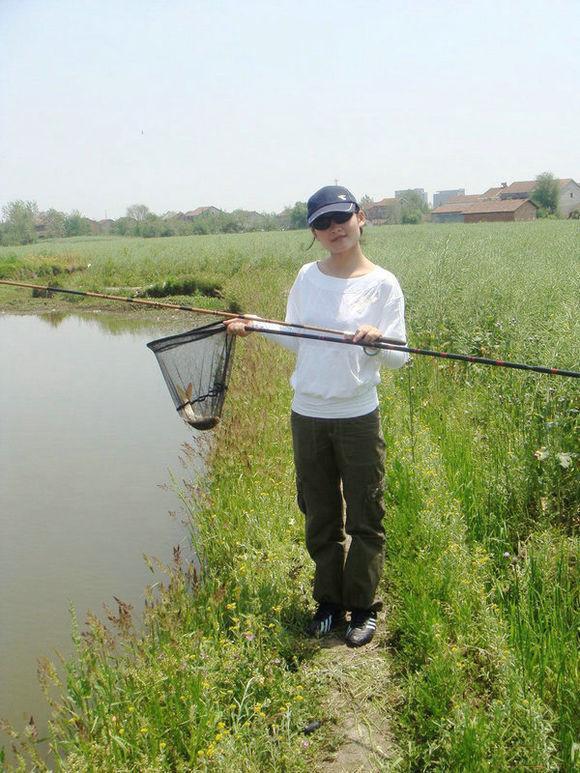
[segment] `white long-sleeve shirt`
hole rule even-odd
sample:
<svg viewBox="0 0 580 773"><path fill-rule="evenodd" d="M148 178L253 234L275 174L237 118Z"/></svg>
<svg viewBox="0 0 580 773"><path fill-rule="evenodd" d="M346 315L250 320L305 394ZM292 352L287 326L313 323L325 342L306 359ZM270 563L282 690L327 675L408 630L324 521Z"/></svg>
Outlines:
<svg viewBox="0 0 580 773"><path fill-rule="evenodd" d="M344 418L360 416L373 411L378 405L377 386L380 381L379 367L400 368L408 359L408 353L389 350L378 350L377 356L368 356L362 347L268 334L268 338L272 338L297 354L296 366L290 380L294 393L292 409L302 415L323 418ZM314 261L302 267L291 289L287 303L286 322L331 328L353 334L360 325L369 324L379 329L384 337L406 341L403 294L396 278L388 271L378 266L363 276L345 279L325 275Z"/></svg>

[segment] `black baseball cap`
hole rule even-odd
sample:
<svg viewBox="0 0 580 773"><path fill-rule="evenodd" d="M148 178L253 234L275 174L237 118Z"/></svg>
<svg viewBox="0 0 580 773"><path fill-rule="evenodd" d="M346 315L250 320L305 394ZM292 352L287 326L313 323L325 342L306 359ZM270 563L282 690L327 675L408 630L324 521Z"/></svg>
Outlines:
<svg viewBox="0 0 580 773"><path fill-rule="evenodd" d="M349 190L340 186L325 186L314 193L309 199L307 205L307 219L308 225L311 225L316 218L322 215L338 212L353 212L358 211L359 207L357 200Z"/></svg>

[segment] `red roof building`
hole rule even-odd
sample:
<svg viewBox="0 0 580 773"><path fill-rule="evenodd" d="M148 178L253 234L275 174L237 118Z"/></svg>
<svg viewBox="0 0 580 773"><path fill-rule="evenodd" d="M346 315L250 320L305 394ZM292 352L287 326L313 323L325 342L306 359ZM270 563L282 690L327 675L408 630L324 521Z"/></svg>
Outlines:
<svg viewBox="0 0 580 773"><path fill-rule="evenodd" d="M511 200L490 199L486 200L480 198L473 201L450 202L432 211L432 222L438 223L447 222L461 222L465 223L482 222L505 222L535 220L538 207L530 199L523 200L519 199Z"/></svg>

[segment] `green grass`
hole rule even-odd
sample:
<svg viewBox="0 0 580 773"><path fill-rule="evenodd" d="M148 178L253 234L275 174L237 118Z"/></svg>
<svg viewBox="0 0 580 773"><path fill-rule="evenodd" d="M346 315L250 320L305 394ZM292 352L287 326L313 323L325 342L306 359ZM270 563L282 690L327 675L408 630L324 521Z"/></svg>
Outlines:
<svg viewBox="0 0 580 773"><path fill-rule="evenodd" d="M381 649L386 674L394 671L402 703L391 719L404 759L397 764L405 770L575 770L578 738L577 579L578 541L578 392L577 381L416 357L410 368L384 376L381 399L388 450L387 557L383 592L388 601L388 646ZM64 759L62 770L307 769L339 742L330 721L304 744L303 724L327 711L326 689L303 677L316 662L316 648L300 637L309 599L310 564L303 547L300 514L295 506L288 422L290 355L253 336L239 344L223 426L218 434L207 492L185 487L181 496L196 525L192 535L203 564L201 579L179 562L169 569L166 586L151 603L139 634L123 618L104 624L94 619L67 671L66 699L56 703L51 745ZM406 296L410 338L416 345L579 370L579 224L544 220L534 223L374 228L365 233L365 254L398 275ZM203 277L219 284L225 299L202 299L214 307L235 301L246 311L279 318L284 312L286 294L300 264L321 257L316 246L309 253L307 232L162 239L78 239L0 250L0 270L27 280L53 265L86 267L58 278L62 284L81 289L138 288L173 277ZM23 291L0 288L1 308L53 309L56 299L24 299ZM89 308L96 302L83 300L74 307Z"/></svg>

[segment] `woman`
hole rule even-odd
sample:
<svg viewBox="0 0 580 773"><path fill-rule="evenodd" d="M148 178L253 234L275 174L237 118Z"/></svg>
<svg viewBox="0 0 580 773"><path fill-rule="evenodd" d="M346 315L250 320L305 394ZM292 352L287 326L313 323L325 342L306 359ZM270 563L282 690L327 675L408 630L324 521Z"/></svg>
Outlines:
<svg viewBox="0 0 580 773"><path fill-rule="evenodd" d="M351 612L345 640L349 646L361 646L372 640L381 603L376 594L382 570L384 542L383 515L384 442L381 429L377 392L380 366L399 368L409 359L405 352L273 336L279 343L297 352L297 362L291 381L294 391L291 420L299 507L305 515L306 546L315 564L314 597L318 605L306 633L319 638L345 623L345 611ZM308 202L308 221L315 239L329 252L324 260L306 264L299 272L288 298L286 322L347 330L353 342L370 345L382 336L405 342L404 299L395 276L370 261L362 252L360 242L365 216L351 192L340 186L325 186L312 195ZM234 319L226 322L229 334L246 335L252 330L247 320Z"/></svg>

